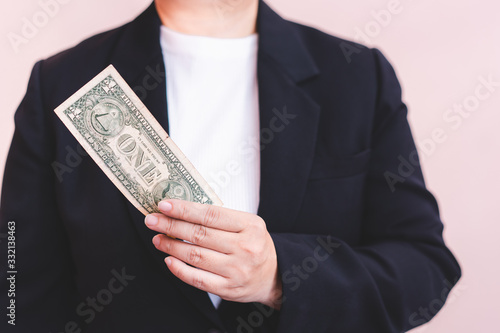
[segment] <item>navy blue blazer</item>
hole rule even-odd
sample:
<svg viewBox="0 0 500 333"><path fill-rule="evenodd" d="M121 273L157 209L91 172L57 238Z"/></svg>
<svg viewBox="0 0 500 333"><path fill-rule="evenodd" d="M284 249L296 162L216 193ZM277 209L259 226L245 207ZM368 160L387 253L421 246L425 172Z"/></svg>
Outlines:
<svg viewBox="0 0 500 333"><path fill-rule="evenodd" d="M68 50L35 64L26 94L15 116L16 129L6 165L2 191L0 232L7 233L9 220L15 222L17 276L15 286L16 326L9 325L4 314L0 321L0 332L341 332L402 332L430 320L443 304L450 289L461 276L459 265L445 245L436 201L426 189L407 119L407 109L401 100L401 89L393 69L380 52L283 19L261 1L258 16L259 47L258 66L261 134L261 178L259 214L266 222L275 244L284 293L282 309L277 312L259 304L241 304L223 301L218 311L213 307L206 293L185 284L170 273L163 261L165 254L156 250L151 241L154 233L145 227L143 215L130 204L85 152L53 112L55 108L107 66L112 63L168 132L165 72L159 40L160 21L154 4L133 21L121 27L95 36ZM6 268L2 263L0 271L0 305L2 312L8 307ZM0 245L5 263L7 241L4 237Z"/></svg>

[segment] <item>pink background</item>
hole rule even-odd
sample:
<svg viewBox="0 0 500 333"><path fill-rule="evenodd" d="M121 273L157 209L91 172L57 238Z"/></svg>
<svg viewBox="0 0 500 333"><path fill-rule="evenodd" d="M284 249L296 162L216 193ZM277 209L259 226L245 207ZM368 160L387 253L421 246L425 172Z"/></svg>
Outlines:
<svg viewBox="0 0 500 333"><path fill-rule="evenodd" d="M496 87L492 93L477 105L473 105L475 90L483 76L500 83L500 2L492 0L475 1L471 0L442 1L422 0L367 0L335 2L331 0L268 0L269 4L285 17L317 27L327 32L380 48L394 65L404 89L404 98L410 109L410 119L416 141L422 148L421 154L428 186L437 195L445 225L445 238L462 265L464 275L444 309L430 324L413 332L441 333L500 332L497 318L500 313L499 269L500 243L497 238L500 231L500 197L497 192L500 187L500 133L500 87ZM120 0L55 0L61 3L53 15L26 44L21 44L16 52L7 37L10 32L20 34L24 17L31 21L43 8L37 0L23 0L4 3L0 16L0 74L0 98L2 105L0 116L0 172L2 173L13 130L13 114L25 91L29 73L35 61L69 47L86 37L129 21L149 4L149 0L124 1ZM453 105L470 102L471 112L455 122L446 121L443 117ZM441 131L445 136L438 142L431 143L433 131ZM392 9L391 17L375 14ZM237 0L223 0L230 5ZM363 30L365 37L358 37Z"/></svg>

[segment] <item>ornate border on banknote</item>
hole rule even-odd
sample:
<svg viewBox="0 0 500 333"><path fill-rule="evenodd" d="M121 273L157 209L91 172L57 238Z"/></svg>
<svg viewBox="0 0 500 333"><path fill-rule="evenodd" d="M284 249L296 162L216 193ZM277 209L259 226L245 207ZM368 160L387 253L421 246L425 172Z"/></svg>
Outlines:
<svg viewBox="0 0 500 333"><path fill-rule="evenodd" d="M111 64L93 79L57 108L54 111L78 141L121 192L144 214L158 212L157 203L165 198L176 198L206 204L223 205L219 198L168 135Z"/></svg>

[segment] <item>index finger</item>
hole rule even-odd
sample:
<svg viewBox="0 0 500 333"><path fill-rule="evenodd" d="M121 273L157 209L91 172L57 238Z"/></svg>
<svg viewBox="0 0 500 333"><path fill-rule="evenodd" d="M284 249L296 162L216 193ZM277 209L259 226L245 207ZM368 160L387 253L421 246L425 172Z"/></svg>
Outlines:
<svg viewBox="0 0 500 333"><path fill-rule="evenodd" d="M243 222L245 214L251 215L251 214L216 206L205 204L196 203L188 201L172 199L168 199L160 202L158 206L161 212L165 215L176 219L206 226L206 227L233 232L238 232L243 230Z"/></svg>

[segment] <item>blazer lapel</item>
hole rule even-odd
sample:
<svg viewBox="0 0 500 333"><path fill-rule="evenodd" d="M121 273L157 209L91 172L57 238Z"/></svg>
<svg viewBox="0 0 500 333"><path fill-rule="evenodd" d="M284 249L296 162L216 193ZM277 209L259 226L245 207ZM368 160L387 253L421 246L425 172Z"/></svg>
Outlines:
<svg viewBox="0 0 500 333"><path fill-rule="evenodd" d="M301 39L291 27L291 23L284 20L269 8L265 3L260 2L258 24L259 38L258 76L260 107L261 145L261 178L259 215L266 221L269 231L280 232L289 231L300 209L313 159L319 118L320 108L299 84L318 75L318 70L312 58L306 49Z"/></svg>
<svg viewBox="0 0 500 333"><path fill-rule="evenodd" d="M116 47L111 62L132 88L164 129L168 132L165 67L160 44L160 28L161 24L154 3L135 20L127 26L122 38ZM180 291L188 298L199 311L217 325L222 328L222 324L207 294L181 281L170 272L163 260L166 255L157 250L152 243L152 238L156 233L148 229L144 223L144 217L127 199L127 206L134 226L144 242L144 244L155 259L169 281L175 284Z"/></svg>

